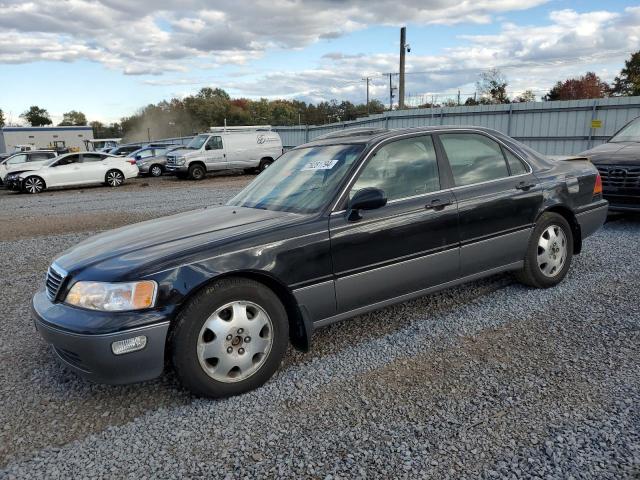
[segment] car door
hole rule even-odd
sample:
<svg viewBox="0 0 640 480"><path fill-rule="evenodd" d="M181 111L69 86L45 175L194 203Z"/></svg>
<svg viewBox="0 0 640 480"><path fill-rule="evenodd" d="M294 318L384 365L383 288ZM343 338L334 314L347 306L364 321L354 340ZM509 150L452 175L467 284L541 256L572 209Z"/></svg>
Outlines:
<svg viewBox="0 0 640 480"><path fill-rule="evenodd" d="M454 194L458 203L461 249L460 254L462 277L514 264L524 259L529 237L543 200L541 188L529 165L494 138L479 132L463 132L444 133L437 135L455 187Z"/></svg>
<svg viewBox="0 0 640 480"><path fill-rule="evenodd" d="M455 200L451 191L441 180L440 169L431 135L422 135L392 141L380 146L367 160L349 191L350 197L361 188L372 187L384 190L388 204L375 210L363 211L360 219L351 221L348 212L334 212L330 218L330 235L338 312L343 313L419 291L457 278L459 271L458 221Z"/></svg>
<svg viewBox="0 0 640 480"><path fill-rule="evenodd" d="M226 157L222 136L211 136L209 138L204 146L205 154L205 162L207 170L212 170L221 169L226 167Z"/></svg>
<svg viewBox="0 0 640 480"><path fill-rule="evenodd" d="M105 155L98 153L82 153L80 167L82 175L82 183L103 183L105 180L106 173L108 169L108 165L104 161Z"/></svg>
<svg viewBox="0 0 640 480"><path fill-rule="evenodd" d="M70 154L63 157L46 169L46 176L45 181L48 187L70 185L82 183L83 177L83 173L80 167L80 154Z"/></svg>

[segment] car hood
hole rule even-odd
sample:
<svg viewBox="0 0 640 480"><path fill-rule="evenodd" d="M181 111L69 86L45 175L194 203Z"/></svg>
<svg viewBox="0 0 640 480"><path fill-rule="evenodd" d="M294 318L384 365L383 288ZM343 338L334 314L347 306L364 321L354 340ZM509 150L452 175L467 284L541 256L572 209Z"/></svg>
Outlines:
<svg viewBox="0 0 640 480"><path fill-rule="evenodd" d="M269 231L277 227L298 221L304 215L240 207L222 206L197 210L143 222L109 231L90 238L71 248L54 260L57 265L71 274L97 268L100 277L119 278L135 271L136 273L158 271L183 263L186 258L192 259L200 255L212 256L212 249L223 246L234 248L240 242L262 230Z"/></svg>
<svg viewBox="0 0 640 480"><path fill-rule="evenodd" d="M198 151L198 150L191 149L185 148L180 148L167 153L167 156L175 156L175 157L187 155Z"/></svg>
<svg viewBox="0 0 640 480"><path fill-rule="evenodd" d="M621 142L617 143L606 143L581 153L580 155L588 157L594 164L607 165L629 164L636 165L640 165L640 143L636 142Z"/></svg>

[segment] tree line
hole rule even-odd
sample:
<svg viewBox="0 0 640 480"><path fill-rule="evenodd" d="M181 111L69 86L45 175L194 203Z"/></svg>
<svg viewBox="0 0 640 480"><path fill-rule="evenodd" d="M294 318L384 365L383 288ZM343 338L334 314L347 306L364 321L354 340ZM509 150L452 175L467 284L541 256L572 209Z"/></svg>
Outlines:
<svg viewBox="0 0 640 480"><path fill-rule="evenodd" d="M315 104L297 100L232 98L223 89L204 87L197 94L180 99L176 98L145 106L129 117L123 117L121 121L106 125L98 121L88 122L84 113L74 110L64 113L60 126L82 126L91 125L95 138L123 137L128 140L143 141L147 139L187 136L214 126L222 126L225 122L228 126L257 124L286 125L308 124L315 125L340 121L354 120L369 114L382 113L386 108L380 101L373 99L368 105L336 100L326 101ZM566 100L640 95L640 51L632 54L611 85L603 81L593 72L588 72L584 75L557 82L541 99L545 101ZM536 101L533 91L526 91L512 99L507 95L508 79L497 69L492 69L480 74L476 87L477 93L474 97L469 97L462 103L466 105L493 104ZM31 126L45 126L53 123L47 110L37 106L32 106L20 116ZM420 108L458 105L461 101L448 100L443 103L423 103ZM0 108L0 127L5 125L3 112Z"/></svg>

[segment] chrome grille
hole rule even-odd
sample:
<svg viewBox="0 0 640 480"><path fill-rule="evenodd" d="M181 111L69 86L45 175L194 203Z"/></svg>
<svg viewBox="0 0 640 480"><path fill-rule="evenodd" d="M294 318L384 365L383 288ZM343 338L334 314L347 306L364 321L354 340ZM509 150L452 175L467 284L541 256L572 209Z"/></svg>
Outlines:
<svg viewBox="0 0 640 480"><path fill-rule="evenodd" d="M167 165L174 166L175 166L176 162L176 157L174 156L167 156L167 162L166 160Z"/></svg>
<svg viewBox="0 0 640 480"><path fill-rule="evenodd" d="M55 301L63 283L66 276L66 272L65 272L54 264L49 267L46 277L46 283L45 281L47 295L51 301Z"/></svg>
<svg viewBox="0 0 640 480"><path fill-rule="evenodd" d="M625 194L640 194L640 166L612 166L598 165L597 167L602 179L603 189L606 192Z"/></svg>

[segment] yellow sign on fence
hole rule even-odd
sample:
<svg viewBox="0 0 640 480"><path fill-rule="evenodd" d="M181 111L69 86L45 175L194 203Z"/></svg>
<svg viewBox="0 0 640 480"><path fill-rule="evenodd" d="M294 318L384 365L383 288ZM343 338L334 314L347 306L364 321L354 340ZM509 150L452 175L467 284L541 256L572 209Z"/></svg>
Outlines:
<svg viewBox="0 0 640 480"><path fill-rule="evenodd" d="M594 119L596 120L591 120L591 128L594 129L602 128L603 123L602 120Z"/></svg>

